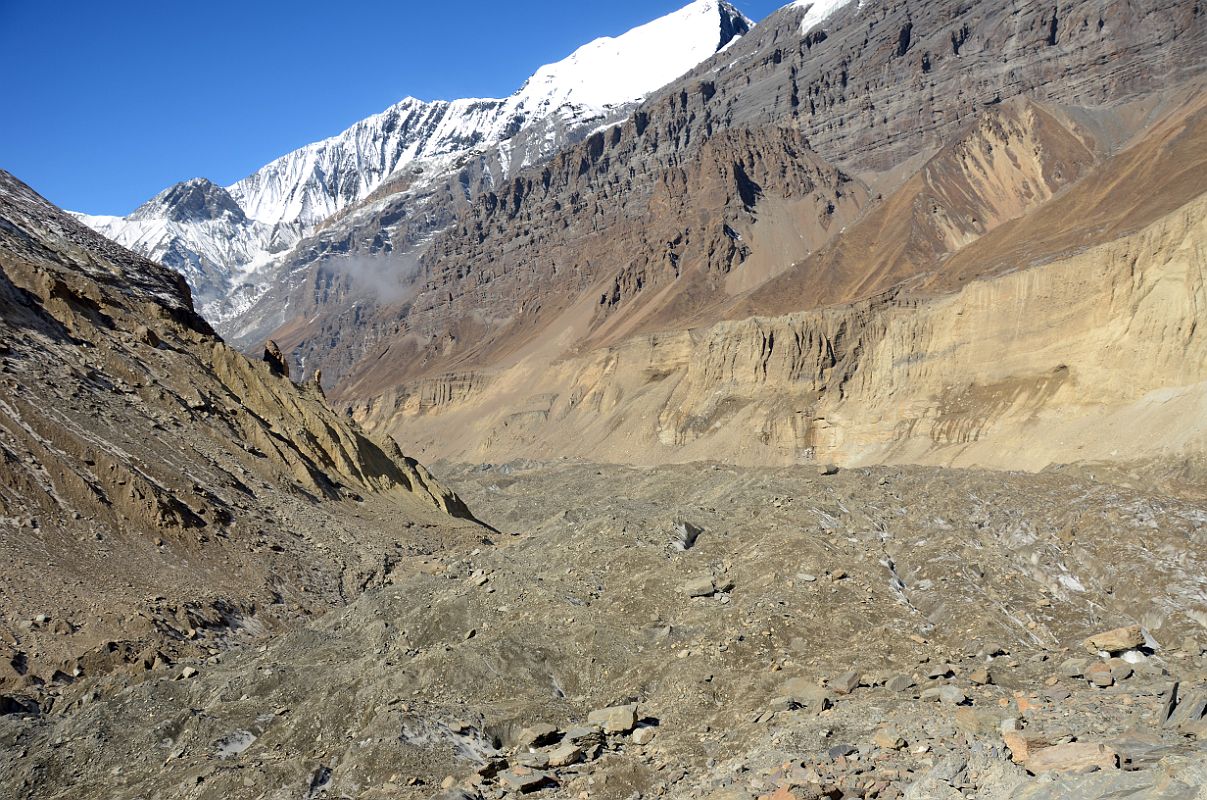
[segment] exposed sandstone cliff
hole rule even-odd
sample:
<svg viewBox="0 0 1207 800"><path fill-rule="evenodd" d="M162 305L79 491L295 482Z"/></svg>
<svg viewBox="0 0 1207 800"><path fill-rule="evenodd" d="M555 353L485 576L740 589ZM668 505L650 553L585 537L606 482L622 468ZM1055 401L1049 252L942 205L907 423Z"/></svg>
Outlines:
<svg viewBox="0 0 1207 800"><path fill-rule="evenodd" d="M414 441L429 455L472 460L532 456L553 450L577 457L643 463L719 458L745 464L835 460L845 463L916 462L1037 469L1053 463L1084 460L1128 460L1202 452L1207 446L1207 345L1200 320L1207 303L1207 201L1201 197L1130 236L1036 268L971 282L957 293L924 300L894 293L852 305L782 316L726 322L699 331L643 336L554 364L532 357L498 373L476 393L447 394L446 404L387 397L360 413L381 420L402 440ZM464 387L463 377L446 379Z"/></svg>

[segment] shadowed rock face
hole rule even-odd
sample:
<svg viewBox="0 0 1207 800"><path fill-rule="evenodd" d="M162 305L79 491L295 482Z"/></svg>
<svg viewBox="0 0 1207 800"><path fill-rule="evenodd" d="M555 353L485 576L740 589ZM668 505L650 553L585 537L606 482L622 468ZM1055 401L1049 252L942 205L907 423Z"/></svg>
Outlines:
<svg viewBox="0 0 1207 800"><path fill-rule="evenodd" d="M246 214L225 189L203 178L199 178L177 184L162 193L131 214L129 219L138 220L163 218L176 222L191 222L220 221L234 225L247 224Z"/></svg>
<svg viewBox="0 0 1207 800"><path fill-rule="evenodd" d="M317 387L300 387L227 347L195 312L182 277L107 241L58 211L7 173L0 173L0 523L6 617L4 645L22 666L15 674L0 674L0 681L48 681L56 670L69 677L81 667L74 659L91 658L89 672L133 660L144 648L195 649L204 637L186 631L209 628L220 638L240 625L282 625L303 610L323 608L381 577L393 550L405 543L408 529L422 524L456 531L451 515L470 518L462 502L391 444L380 446L326 406ZM10 625L46 613L64 626L60 636L23 635ZM331 521L362 505L371 521L336 528ZM341 529L362 529L363 539L345 542ZM146 622L130 626L129 614Z"/></svg>

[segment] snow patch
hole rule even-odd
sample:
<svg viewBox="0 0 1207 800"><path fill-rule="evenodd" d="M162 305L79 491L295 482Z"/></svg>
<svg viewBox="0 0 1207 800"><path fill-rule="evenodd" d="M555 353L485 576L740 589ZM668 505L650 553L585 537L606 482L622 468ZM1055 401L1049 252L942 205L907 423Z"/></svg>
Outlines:
<svg viewBox="0 0 1207 800"><path fill-rule="evenodd" d="M850 4L854 0L796 0L787 7L805 9L806 12L801 24L801 34L805 35L822 23L838 10ZM863 2L860 0L858 8L862 8Z"/></svg>

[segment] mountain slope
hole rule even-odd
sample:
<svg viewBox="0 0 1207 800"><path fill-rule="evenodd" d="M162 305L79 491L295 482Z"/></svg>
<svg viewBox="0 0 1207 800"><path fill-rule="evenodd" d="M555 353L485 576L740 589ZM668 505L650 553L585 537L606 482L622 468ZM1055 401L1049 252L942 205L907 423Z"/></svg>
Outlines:
<svg viewBox="0 0 1207 800"><path fill-rule="evenodd" d="M846 418L835 432L835 403L854 390L842 356L880 376L871 343L890 318L878 308L887 299L908 308L1004 273L1054 262L1073 270L1078 252L1136 246L1130 236L1172 225L1164 244L1196 250L1197 230L1178 221L1202 191L1197 97L1207 60L1204 15L1183 3L1156 1L1062 7L1054 35L1051 9L1034 2L1009 12L993 4L899 2L840 6L810 28L804 6L783 9L725 52L645 102L627 122L601 132L482 197L426 249L412 295L390 307L356 316L337 353L361 352L334 392L362 418L436 457L490 460L550 451L636 461L725 456L755 463L807 459L952 459L937 428L933 445L893 446L922 432L919 420L944 415L953 385L968 390L966 414L987 438L1000 410L971 362L903 406L888 406L877 421ZM824 311L838 305L838 329L786 326L749 340L737 320ZM1189 361L1135 379L1136 391L1181 390L1199 380ZM1195 261L1166 323L1180 330L1195 297ZM785 383L738 392L739 375L764 376L787 357ZM322 365L330 340L316 337L298 347L309 370ZM716 373L667 396L685 364ZM1194 433L1151 438L1151 447L1199 448ZM1146 350L1159 327L1136 323L1126 347ZM1109 381L1086 375L1083 391L1122 402ZM1087 411L1072 395L1041 395L1073 415ZM429 426L447 410L450 435L433 442ZM1038 466L1061 455L1045 447L1043 457L992 462ZM893 359L926 360L904 338ZM993 441L966 450L976 459L993 456ZM1088 310L1079 337L1099 327ZM1126 179L1138 181L1135 190L1110 192Z"/></svg>
<svg viewBox="0 0 1207 800"><path fill-rule="evenodd" d="M6 615L0 622L0 686L68 682L82 671L89 675L201 651L244 630L265 631L345 601L383 577L413 542L481 538L482 527L452 517L470 517L462 502L392 444L379 445L328 407L317 386L296 387L274 363L253 363L221 342L194 310L182 277L115 245L54 208L7 173L0 172L0 528L0 558L13 567L0 574Z"/></svg>
<svg viewBox="0 0 1207 800"><path fill-rule="evenodd" d="M190 188L205 182L198 179L167 190L126 218L81 216L83 221L112 239L184 273L195 290L203 315L219 324L247 312L247 306L278 280L269 265L327 218L367 197L389 177L410 164L429 174L482 149L499 148L496 178L541 160L691 68L749 30L749 22L726 1L698 0L678 11L614 38L603 38L582 47L562 61L542 67L513 95L504 99L472 99L426 102L411 97L337 135L284 156L224 190L241 215L218 213L208 206L183 215L176 205L188 202Z"/></svg>

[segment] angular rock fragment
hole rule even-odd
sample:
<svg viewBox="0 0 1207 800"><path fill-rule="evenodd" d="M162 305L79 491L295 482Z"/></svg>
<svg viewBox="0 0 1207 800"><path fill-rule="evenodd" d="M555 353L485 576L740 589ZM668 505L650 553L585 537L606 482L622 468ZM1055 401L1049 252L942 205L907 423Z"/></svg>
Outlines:
<svg viewBox="0 0 1207 800"><path fill-rule="evenodd" d="M943 703L945 705L960 705L966 702L967 698L964 692L958 687L949 685L934 687L924 690L921 694L921 699L925 701L934 701Z"/></svg>
<svg viewBox="0 0 1207 800"><path fill-rule="evenodd" d="M848 695L861 685L861 675L857 672L852 670L844 673L829 680L828 684L835 693L842 695Z"/></svg>
<svg viewBox="0 0 1207 800"><path fill-rule="evenodd" d="M546 723L542 723L527 727L521 731L516 740L517 747L525 749L539 747L554 743L560 738L560 731L556 726Z"/></svg>
<svg viewBox="0 0 1207 800"><path fill-rule="evenodd" d="M1117 753L1106 745L1094 743L1073 742L1044 748L1025 760L1023 765L1030 773L1039 774L1049 772L1082 772L1094 769L1110 770L1119 767L1119 758Z"/></svg>
<svg viewBox="0 0 1207 800"><path fill-rule="evenodd" d="M634 729L637 723L637 704L629 704L596 710L591 712L588 716L588 723L600 726L603 732L607 734L613 734L626 733Z"/></svg>
<svg viewBox="0 0 1207 800"><path fill-rule="evenodd" d="M564 744L549 752L547 762L550 767L563 767L577 762L582 759L584 753L582 748L574 744Z"/></svg>
<svg viewBox="0 0 1207 800"><path fill-rule="evenodd" d="M1095 634L1084 641L1084 646L1091 652L1105 652L1113 654L1139 648L1145 644L1145 638L1140 625L1132 625Z"/></svg>

